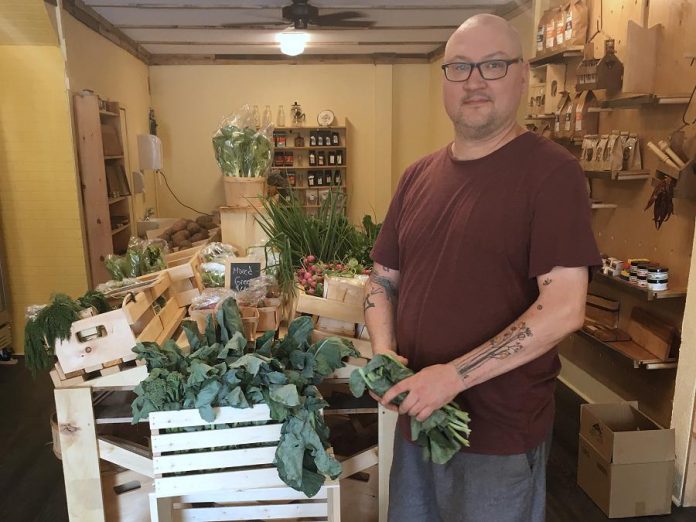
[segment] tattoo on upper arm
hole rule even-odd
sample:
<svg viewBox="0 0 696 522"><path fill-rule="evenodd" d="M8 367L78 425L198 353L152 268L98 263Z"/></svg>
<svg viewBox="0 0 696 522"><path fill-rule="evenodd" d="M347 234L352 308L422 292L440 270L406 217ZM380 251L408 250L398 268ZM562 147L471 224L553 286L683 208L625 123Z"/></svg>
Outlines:
<svg viewBox="0 0 696 522"><path fill-rule="evenodd" d="M547 286L551 284L553 280L549 278L548 278L543 281L543 286Z"/></svg>
<svg viewBox="0 0 696 522"><path fill-rule="evenodd" d="M376 306L374 302L371 298L379 294L384 294L389 302L394 306L398 295L398 291L395 285L390 280L385 277L377 275L374 272L370 275L368 284L372 284L372 287L369 291L364 300L364 311L365 311Z"/></svg>
<svg viewBox="0 0 696 522"><path fill-rule="evenodd" d="M493 359L502 360L521 351L524 347L524 341L529 337L533 336L531 329L524 322L513 325L499 336L489 341L489 347L482 353L478 354L472 358L467 358L462 361L454 362L461 379L466 379L472 371L482 366L489 361Z"/></svg>

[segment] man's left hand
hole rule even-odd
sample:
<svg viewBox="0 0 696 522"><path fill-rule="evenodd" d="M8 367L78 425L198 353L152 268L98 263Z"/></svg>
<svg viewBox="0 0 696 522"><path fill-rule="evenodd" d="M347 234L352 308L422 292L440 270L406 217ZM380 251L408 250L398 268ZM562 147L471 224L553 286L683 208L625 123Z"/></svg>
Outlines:
<svg viewBox="0 0 696 522"><path fill-rule="evenodd" d="M455 367L451 364L439 364L424 368L412 376L396 384L385 393L380 401L382 405L389 405L391 401L400 394L406 392L407 396L399 407L399 414L414 416L420 421L424 421L436 410L453 400L465 387Z"/></svg>

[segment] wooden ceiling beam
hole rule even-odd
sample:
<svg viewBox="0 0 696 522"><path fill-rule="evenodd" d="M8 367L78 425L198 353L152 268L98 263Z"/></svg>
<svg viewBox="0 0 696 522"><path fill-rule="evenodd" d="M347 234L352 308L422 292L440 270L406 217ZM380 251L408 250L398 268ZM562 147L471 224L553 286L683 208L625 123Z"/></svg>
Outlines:
<svg viewBox="0 0 696 522"><path fill-rule="evenodd" d="M255 55L211 54L189 55L165 54L153 54L151 66L180 65L268 65L272 64L283 65L315 65L338 64L428 64L428 56L424 54L373 53L371 54L329 55L303 55L296 57L287 57L281 54L273 55Z"/></svg>
<svg viewBox="0 0 696 522"><path fill-rule="evenodd" d="M91 29L131 54L138 59L147 65L149 65L151 57L150 53L115 26L108 21L81 0L62 0L63 9L76 19Z"/></svg>

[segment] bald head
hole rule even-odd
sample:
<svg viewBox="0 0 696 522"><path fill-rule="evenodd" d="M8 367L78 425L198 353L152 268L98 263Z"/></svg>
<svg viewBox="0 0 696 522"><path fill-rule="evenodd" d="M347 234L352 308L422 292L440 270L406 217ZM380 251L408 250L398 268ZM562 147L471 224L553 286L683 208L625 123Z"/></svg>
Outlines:
<svg viewBox="0 0 696 522"><path fill-rule="evenodd" d="M451 36L446 45L445 52L445 61L447 61L447 57L453 55L453 49L459 43L466 45L467 40L476 39L483 37L489 40L494 39L500 48L495 50L509 55L509 57L518 57L522 56L522 46L520 37L518 32L508 21L501 17L490 14L479 14L471 17L464 22L459 27Z"/></svg>

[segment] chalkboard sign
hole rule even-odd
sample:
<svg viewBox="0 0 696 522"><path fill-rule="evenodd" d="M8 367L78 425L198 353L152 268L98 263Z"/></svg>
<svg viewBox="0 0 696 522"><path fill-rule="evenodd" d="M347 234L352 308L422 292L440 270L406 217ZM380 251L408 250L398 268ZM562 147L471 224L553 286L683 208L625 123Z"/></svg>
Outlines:
<svg viewBox="0 0 696 522"><path fill-rule="evenodd" d="M235 291L240 291L246 289L249 285L249 281L261 275L262 263L258 258L235 258L230 260L226 266L225 287Z"/></svg>

